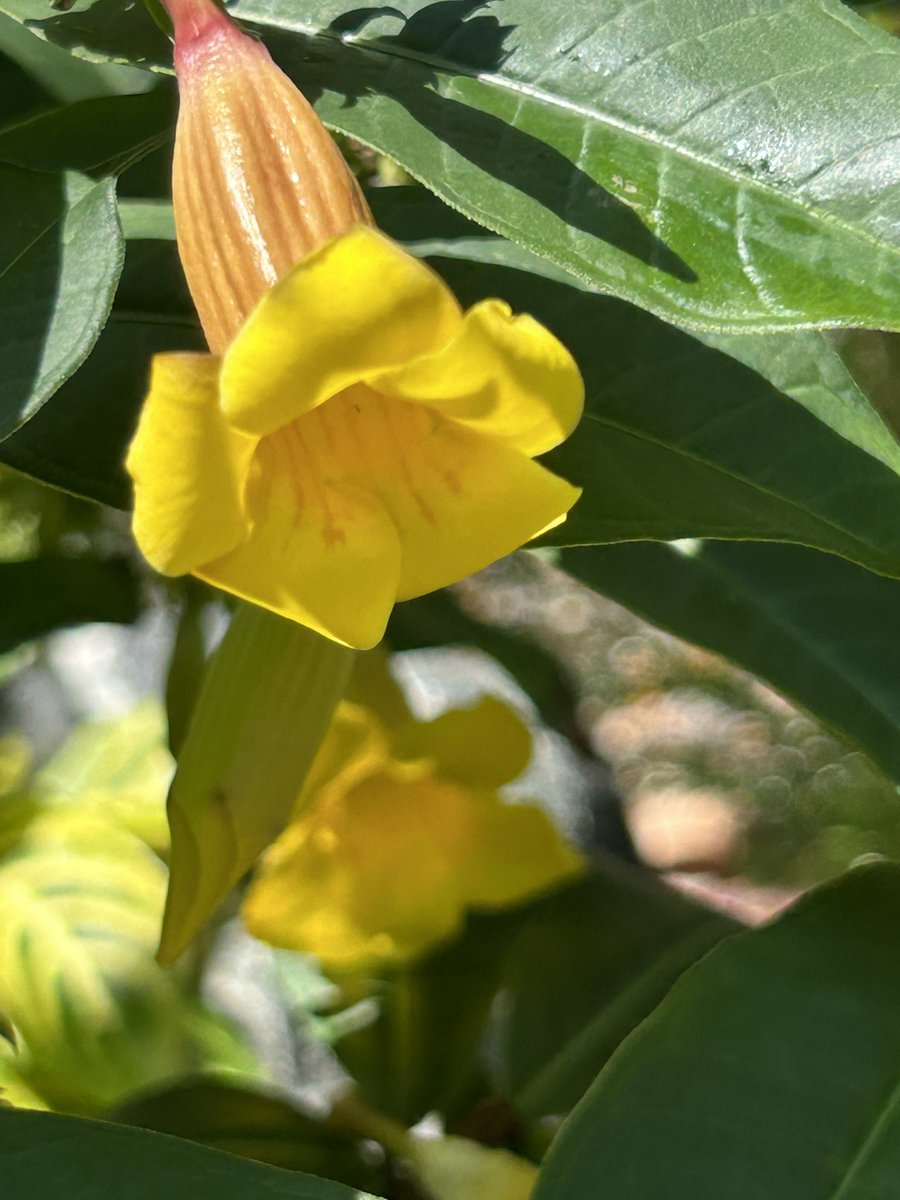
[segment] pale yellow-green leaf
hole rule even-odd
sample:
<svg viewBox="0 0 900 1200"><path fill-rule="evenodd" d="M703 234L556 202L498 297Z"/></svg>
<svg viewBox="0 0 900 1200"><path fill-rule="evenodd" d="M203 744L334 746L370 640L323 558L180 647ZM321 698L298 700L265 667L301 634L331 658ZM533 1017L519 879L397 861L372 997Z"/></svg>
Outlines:
<svg viewBox="0 0 900 1200"><path fill-rule="evenodd" d="M159 969L153 955L165 888L165 867L149 848L128 831L88 813L56 811L34 821L12 854L0 863L0 1007L13 1022L27 1053L27 1082L53 1105L86 1112L114 1103L124 1092L154 1083L184 1066L183 1001L177 980Z"/></svg>
<svg viewBox="0 0 900 1200"><path fill-rule="evenodd" d="M171 876L159 953L160 962L170 962L178 956L288 820L347 680L353 652L293 622L248 605L241 605L206 672L170 790L168 808L171 837Z"/></svg>
<svg viewBox="0 0 900 1200"><path fill-rule="evenodd" d="M16 1108L47 1110L47 1104L28 1084L20 1068L20 1063L13 1049L7 1044L0 1043L0 1104Z"/></svg>
<svg viewBox="0 0 900 1200"><path fill-rule="evenodd" d="M164 853L168 846L168 831L165 813L165 798L174 767L166 742L165 719L161 706L154 701L145 701L137 706L125 717L79 725L34 780L31 787L32 794L42 806L76 807L83 812L91 811L130 830L154 849Z"/></svg>
<svg viewBox="0 0 900 1200"><path fill-rule="evenodd" d="M414 1137L410 1139L408 1156L417 1176L433 1200L530 1200L539 1173L533 1164L505 1150L491 1149L473 1141L459 1137L431 1138Z"/></svg>

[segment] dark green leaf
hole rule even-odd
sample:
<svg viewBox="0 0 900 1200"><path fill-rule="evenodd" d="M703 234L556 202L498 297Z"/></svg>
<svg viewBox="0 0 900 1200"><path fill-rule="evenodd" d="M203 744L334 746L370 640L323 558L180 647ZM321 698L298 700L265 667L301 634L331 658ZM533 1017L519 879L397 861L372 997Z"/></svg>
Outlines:
<svg viewBox="0 0 900 1200"><path fill-rule="evenodd" d="M58 628L88 622L107 622L130 623L136 620L140 610L137 580L126 561L118 559L105 560L85 558L44 557L25 561L0 563L0 655L20 643L42 636Z"/></svg>
<svg viewBox="0 0 900 1200"><path fill-rule="evenodd" d="M623 1039L644 1019L682 972L736 926L636 873L612 864L540 905L514 943L503 977L503 1001L498 1022L499 1087L528 1117L567 1112L579 1099Z"/></svg>
<svg viewBox="0 0 900 1200"><path fill-rule="evenodd" d="M138 160L171 139L175 118L175 98L171 88L157 88L142 95L88 99L41 115L0 132L0 162L41 171L72 170L95 176L117 173L130 163Z"/></svg>
<svg viewBox="0 0 900 1200"><path fill-rule="evenodd" d="M224 1083L198 1081L140 1097L117 1111L114 1118L117 1122L173 1135L242 1157L295 1171L337 1179L355 1187L373 1186L370 1171L365 1168L352 1142L300 1112L284 1099Z"/></svg>
<svg viewBox="0 0 900 1200"><path fill-rule="evenodd" d="M728 939L681 979L669 996L621 1047L559 1134L544 1167L534 1200L595 1200L599 1195L631 1200L895 1200L900 1169L896 1083L900 1072L900 1029L895 1018L900 1001L900 960L896 953L896 933L900 920L900 868L884 864L860 869L806 898L770 927Z"/></svg>
<svg viewBox="0 0 900 1200"><path fill-rule="evenodd" d="M79 174L51 175L0 165L0 205L5 216L0 232L0 437L5 437L31 418L86 358L106 321L122 264L124 249L116 211L114 185L109 179L94 183Z"/></svg>
<svg viewBox="0 0 900 1200"><path fill-rule="evenodd" d="M17 1200L45 1200L63 1196L68 1200L95 1200L125 1197L132 1200L247 1200L373 1200L349 1188L309 1176L255 1163L201 1147L179 1139L120 1126L40 1113L0 1111L0 1166L5 1190Z"/></svg>
<svg viewBox="0 0 900 1200"><path fill-rule="evenodd" d="M0 444L0 461L38 479L70 492L121 508L130 508L130 485L122 465L145 390L150 358L154 352L166 349L194 349L199 339L196 331L171 325L132 321L112 317L85 366L54 395L53 402L14 435Z"/></svg>
<svg viewBox="0 0 900 1200"><path fill-rule="evenodd" d="M54 11L42 0L3 0L2 11L27 25L32 31L55 46L64 48L77 57L94 62L112 61L154 68L171 61L171 43L154 22L140 0L76 0L70 4L67 0Z"/></svg>
<svg viewBox="0 0 900 1200"><path fill-rule="evenodd" d="M897 617L900 612L900 582L875 576L841 560L799 547L703 543L683 548L653 545L624 545L564 551L560 566L581 580L675 634L724 655L762 677L839 734L857 743L890 775L900 782L900 644L897 637Z"/></svg>

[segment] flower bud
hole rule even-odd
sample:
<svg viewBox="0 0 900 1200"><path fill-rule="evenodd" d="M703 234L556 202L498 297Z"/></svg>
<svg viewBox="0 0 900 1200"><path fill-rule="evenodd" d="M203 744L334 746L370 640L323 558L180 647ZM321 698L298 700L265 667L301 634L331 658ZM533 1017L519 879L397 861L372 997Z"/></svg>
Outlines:
<svg viewBox="0 0 900 1200"><path fill-rule="evenodd" d="M175 31L175 63L181 99L173 171L173 197L179 249L188 283L212 352L221 354L263 294L312 250L358 224L372 224L371 215L357 183L334 142L305 98L274 63L264 45L245 34L210 0L166 0Z"/></svg>
<svg viewBox="0 0 900 1200"><path fill-rule="evenodd" d="M464 312L446 283L421 261L376 230L357 183L310 106L257 42L241 33L210 0L165 0L174 22L181 99L173 187L179 250L212 355L160 354L154 360L149 391L126 464L135 486L134 534L148 561L166 574L195 576L356 649L379 642L394 602L433 592L487 565L563 521L580 491L534 460L570 436L582 413L584 390L576 362L546 328L497 299L486 299Z"/></svg>

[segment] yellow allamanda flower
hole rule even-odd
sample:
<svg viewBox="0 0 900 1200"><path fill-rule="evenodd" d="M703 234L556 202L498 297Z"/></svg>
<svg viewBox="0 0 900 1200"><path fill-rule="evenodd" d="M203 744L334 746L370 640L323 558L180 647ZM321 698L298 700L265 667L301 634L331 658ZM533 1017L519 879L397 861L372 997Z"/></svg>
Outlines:
<svg viewBox="0 0 900 1200"><path fill-rule="evenodd" d="M493 299L464 312L441 278L377 230L355 180L315 113L258 42L246 36L209 0L166 0L173 20L181 101L172 180L179 251L212 354L161 354L154 359L150 388L127 462L135 488L134 532L146 559L167 575L190 573L348 645L367 648L379 641L394 602L428 593L489 564L563 520L580 492L533 460L568 437L582 412L583 388L577 367L566 349L540 324Z"/></svg>
<svg viewBox="0 0 900 1200"><path fill-rule="evenodd" d="M319 754L292 823L263 859L244 902L243 915L250 932L269 943L315 954L330 971L351 971L407 963L459 931L468 910L494 910L521 903L579 874L584 864L537 806L504 802L497 790L523 772L531 754L531 735L513 711L495 697L484 698L472 708L452 710L431 722L414 720L380 660L363 662L348 700L343 701Z"/></svg>

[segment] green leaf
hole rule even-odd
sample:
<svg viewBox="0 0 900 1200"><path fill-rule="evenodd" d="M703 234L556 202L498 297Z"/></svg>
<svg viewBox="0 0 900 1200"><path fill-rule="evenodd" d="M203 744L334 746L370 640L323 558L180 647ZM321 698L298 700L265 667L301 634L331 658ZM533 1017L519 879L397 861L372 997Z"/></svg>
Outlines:
<svg viewBox="0 0 900 1200"><path fill-rule="evenodd" d="M113 1114L116 1122L174 1135L212 1148L289 1170L338 1179L355 1187L372 1186L371 1169L366 1168L351 1141L299 1111L284 1099L272 1094L214 1081L184 1084L138 1098Z"/></svg>
<svg viewBox="0 0 900 1200"><path fill-rule="evenodd" d="M96 177L116 173L170 141L174 130L176 108L174 92L169 88L157 88L147 94L88 99L45 113L0 132L0 162L40 171L74 170Z"/></svg>
<svg viewBox="0 0 900 1200"><path fill-rule="evenodd" d="M0 1170L9 1194L19 1200L47 1200L51 1196L65 1196L67 1200L95 1200L99 1197L126 1197L130 1200L158 1200L161 1195L173 1200L350 1200L370 1200L374 1198L332 1182L244 1160L167 1136L113 1125L46 1114L0 1111Z"/></svg>
<svg viewBox="0 0 900 1200"><path fill-rule="evenodd" d="M855 870L838 882L807 896L772 926L724 941L678 983L669 996L619 1050L561 1131L546 1162L533 1200L592 1200L601 1195L623 1200L838 1200L894 1200L899 1172L897 1086L900 1069L900 1037L895 1016L900 1000L900 961L895 953L900 910L900 868L882 864Z"/></svg>
<svg viewBox="0 0 900 1200"><path fill-rule="evenodd" d="M122 264L124 249L116 211L114 184L109 180L92 183L80 174L47 175L0 164L0 205L6 217L0 231L0 438L5 437L29 419L85 360L106 321Z"/></svg>
<svg viewBox="0 0 900 1200"><path fill-rule="evenodd" d="M811 412L817 419L841 436L900 474L900 444L891 426L890 415L882 403L877 390L853 371L833 338L826 333L811 331L788 334L748 335L701 335L703 342L743 362ZM840 331L841 338L854 339L864 335L859 331ZM871 334L872 337L897 338L893 335Z"/></svg>
<svg viewBox="0 0 900 1200"><path fill-rule="evenodd" d="M513 943L502 981L504 1000L495 1029L499 1089L528 1117L566 1113L574 1106L619 1044L650 1012L681 973L735 927L731 921L710 912L634 872L612 864L540 905Z"/></svg>
<svg viewBox="0 0 900 1200"><path fill-rule="evenodd" d="M33 34L90 62L115 62L157 69L163 64L171 62L171 43L153 21L143 4L136 2L110 5L109 0L77 0L70 6L50 13L42 0L3 0L0 11L25 24Z"/></svg>
<svg viewBox="0 0 900 1200"><path fill-rule="evenodd" d="M111 316L88 360L41 411L11 437L0 443L0 461L25 473L67 491L120 508L130 508L130 485L122 465L145 392L151 355L162 350L193 350L203 348L202 337L190 307L173 243L163 250L157 242L135 241L128 244L125 265Z"/></svg>
<svg viewBox="0 0 900 1200"><path fill-rule="evenodd" d="M70 558L48 556L25 561L0 563L0 653L5 653L20 643L46 634L60 627L88 622L107 622L130 623L136 620L140 611L137 580L127 561L122 559Z"/></svg>
<svg viewBox="0 0 900 1200"><path fill-rule="evenodd" d="M860 746L893 778L900 782L900 644L897 637L897 615L900 610L900 583L871 574L841 560L799 547L703 543L684 546L624 545L564 551L559 564L576 578L677 635L723 655L760 676L836 732Z"/></svg>
<svg viewBox="0 0 900 1200"><path fill-rule="evenodd" d="M125 715L106 720L79 724L33 778L27 793L45 811L52 809L76 810L80 816L89 813L110 819L139 838L165 858L168 851L168 830L165 817L165 797L175 766L165 744L165 725L163 713L156 701L146 700Z"/></svg>
<svg viewBox="0 0 900 1200"><path fill-rule="evenodd" d="M232 11L268 35L277 55L313 97L325 122L391 156L455 207L592 283L694 328L773 330L847 324L897 328L900 281L896 212L900 158L896 140L900 49L889 36L856 18L837 0L760 0L749 13L729 0L667 0L665 7L634 0L576 0L550 10L539 0L507 0L496 14L474 0L448 7L425 0L404 0L396 6L347 10L346 0L317 0L299 8L293 0L241 0ZM132 10L110 17L102 3L79 5L77 16L47 16L41 0L4 0L5 9L49 38L82 52L159 63L169 59L148 17L142 31Z"/></svg>
<svg viewBox="0 0 900 1200"><path fill-rule="evenodd" d="M900 429L900 414L889 401L895 389L897 335L851 330L830 335L814 331L761 334L700 334L701 341L745 364L811 412L821 423L900 474L900 445L891 429ZM512 268L578 287L577 278L514 243L492 235L444 205L435 196L419 187L372 188L368 198L379 226L419 256L457 259ZM175 236L171 215L152 211L134 213L134 228L155 227L154 237Z"/></svg>

